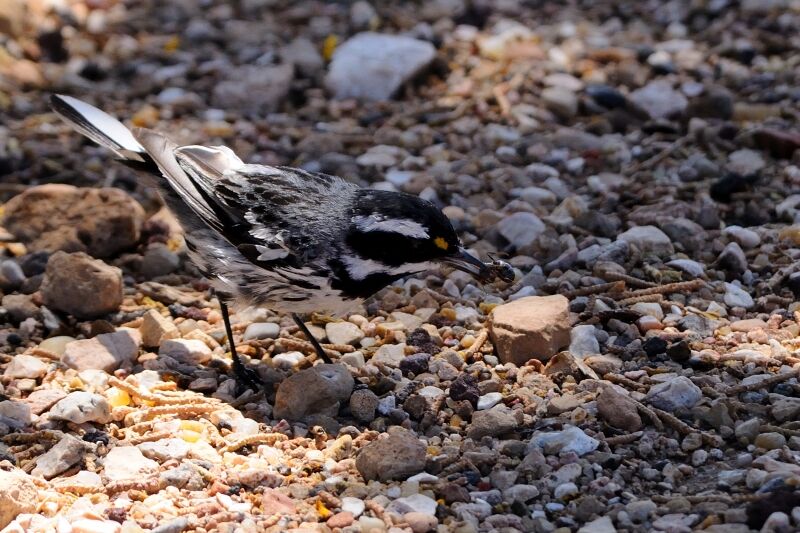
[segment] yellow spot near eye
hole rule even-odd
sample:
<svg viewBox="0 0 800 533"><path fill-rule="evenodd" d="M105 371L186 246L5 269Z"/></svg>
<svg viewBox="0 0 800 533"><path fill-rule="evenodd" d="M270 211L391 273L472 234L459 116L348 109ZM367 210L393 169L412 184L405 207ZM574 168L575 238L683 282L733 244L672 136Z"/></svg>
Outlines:
<svg viewBox="0 0 800 533"><path fill-rule="evenodd" d="M448 250L449 246L449 245L445 239L441 237L436 237L434 240L434 244L439 248L443 250Z"/></svg>

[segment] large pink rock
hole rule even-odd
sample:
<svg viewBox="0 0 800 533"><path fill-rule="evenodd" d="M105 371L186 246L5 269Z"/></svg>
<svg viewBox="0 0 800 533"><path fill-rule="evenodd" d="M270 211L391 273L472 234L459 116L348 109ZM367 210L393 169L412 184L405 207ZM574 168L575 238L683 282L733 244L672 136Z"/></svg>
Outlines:
<svg viewBox="0 0 800 533"><path fill-rule="evenodd" d="M570 343L570 331L569 302L563 295L552 296L529 296L494 308L490 317L490 334L499 358L504 363L508 362L521 366L532 359L546 361Z"/></svg>

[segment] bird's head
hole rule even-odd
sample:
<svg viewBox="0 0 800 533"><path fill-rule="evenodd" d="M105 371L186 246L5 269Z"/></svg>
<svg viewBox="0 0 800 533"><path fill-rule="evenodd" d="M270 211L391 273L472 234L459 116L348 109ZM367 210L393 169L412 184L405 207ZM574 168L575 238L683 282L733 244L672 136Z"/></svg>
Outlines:
<svg viewBox="0 0 800 533"><path fill-rule="evenodd" d="M431 203L416 196L403 193L372 190L361 190L352 205L346 243L354 255L348 258L345 266L351 279L364 279L369 276L388 276L396 279L405 275L430 269L440 264L446 264L470 274L481 282L493 281L495 277L508 281L509 275L513 280L513 268L498 268L496 263L484 263L464 250L454 229L443 212Z"/></svg>

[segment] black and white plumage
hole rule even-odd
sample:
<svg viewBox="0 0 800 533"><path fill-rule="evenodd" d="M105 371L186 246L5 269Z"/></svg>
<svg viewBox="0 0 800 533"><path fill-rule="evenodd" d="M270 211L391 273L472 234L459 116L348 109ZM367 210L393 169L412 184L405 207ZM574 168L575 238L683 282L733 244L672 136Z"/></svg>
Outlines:
<svg viewBox="0 0 800 533"><path fill-rule="evenodd" d="M160 193L183 227L191 259L211 281L221 299L243 305L260 305L279 312L302 313L315 311L335 315L345 314L361 301L392 282L410 274L432 269L438 263L448 263L483 280L513 276L509 268L493 268L465 252L449 220L431 203L409 194L363 189L338 177L286 167L245 164L228 147L178 146L159 133L141 128L130 130L108 114L73 97L54 95L51 100L53 110L80 132L118 155L126 164L157 177L155 181Z"/></svg>

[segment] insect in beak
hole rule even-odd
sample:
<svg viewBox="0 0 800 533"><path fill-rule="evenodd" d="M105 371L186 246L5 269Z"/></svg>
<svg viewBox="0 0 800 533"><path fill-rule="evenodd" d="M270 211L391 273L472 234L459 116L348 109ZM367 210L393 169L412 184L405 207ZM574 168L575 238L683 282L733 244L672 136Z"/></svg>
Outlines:
<svg viewBox="0 0 800 533"><path fill-rule="evenodd" d="M515 275L513 268L507 262L495 259L490 263L486 263L481 261L469 253L461 247L459 247L456 254L443 258L442 262L471 275L477 280L482 283L489 283L494 281L498 278L506 282L514 281Z"/></svg>

